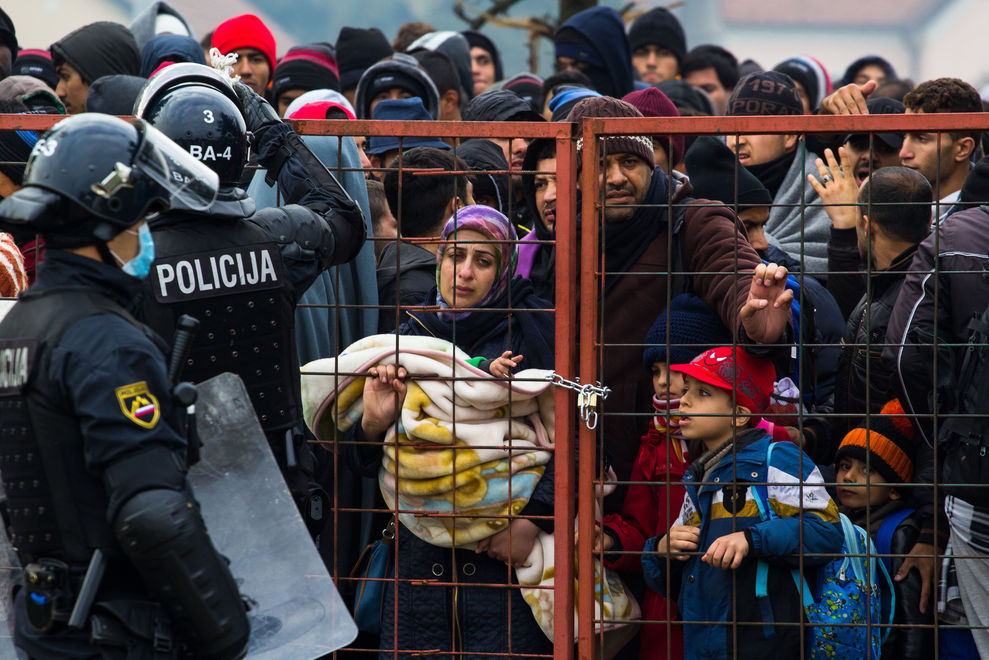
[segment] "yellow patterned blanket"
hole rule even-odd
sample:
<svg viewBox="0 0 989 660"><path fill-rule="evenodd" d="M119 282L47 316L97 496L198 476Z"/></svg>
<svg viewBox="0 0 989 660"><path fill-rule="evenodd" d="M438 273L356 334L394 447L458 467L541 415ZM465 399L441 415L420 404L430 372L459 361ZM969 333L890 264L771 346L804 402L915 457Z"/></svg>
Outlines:
<svg viewBox="0 0 989 660"><path fill-rule="evenodd" d="M354 343L337 357L314 361L301 368L304 419L318 441L329 444L361 420L363 412L363 391L367 369L380 365L400 363L408 372L407 393L397 424L387 431L378 483L389 508L397 507L399 521L420 539L441 547L475 548L478 542L504 529L510 515L518 514L528 501L551 456L554 440L554 395L545 370L522 370L511 382L496 379L466 362L470 357L448 341L422 336L374 335ZM541 532L526 563L516 573L524 595L543 631L553 639L553 589L554 572L553 535ZM594 560L596 589L604 609L594 615L607 621L639 618L639 607L617 578Z"/></svg>

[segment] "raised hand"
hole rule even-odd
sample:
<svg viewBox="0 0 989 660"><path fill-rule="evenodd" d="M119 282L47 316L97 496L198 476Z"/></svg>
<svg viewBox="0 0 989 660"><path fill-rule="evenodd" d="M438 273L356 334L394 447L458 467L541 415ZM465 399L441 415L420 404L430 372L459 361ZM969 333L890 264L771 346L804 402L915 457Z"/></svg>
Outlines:
<svg viewBox="0 0 989 660"><path fill-rule="evenodd" d="M742 324L749 338L758 343L768 344L778 341L792 317L790 306L793 298L793 291L786 289L787 269L774 263L758 265L754 272L747 300L740 312Z"/></svg>
<svg viewBox="0 0 989 660"><path fill-rule="evenodd" d="M819 175L808 174L808 180L825 205L825 209L837 230L854 228L860 216L857 206L859 188L854 175L853 164L844 147L839 147L840 166L831 149L824 150L828 165L819 157L815 162Z"/></svg>
<svg viewBox="0 0 989 660"><path fill-rule="evenodd" d="M839 88L822 100L820 108L820 114L837 115L848 115L869 114L866 102L867 97L878 87L877 81L869 81L862 85L851 83Z"/></svg>

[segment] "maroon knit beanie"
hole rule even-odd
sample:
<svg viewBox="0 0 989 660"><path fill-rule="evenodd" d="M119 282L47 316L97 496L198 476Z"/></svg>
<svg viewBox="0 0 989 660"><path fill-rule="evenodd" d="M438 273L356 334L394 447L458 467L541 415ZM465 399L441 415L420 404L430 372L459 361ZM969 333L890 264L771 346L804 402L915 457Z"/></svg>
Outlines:
<svg viewBox="0 0 989 660"><path fill-rule="evenodd" d="M261 52L267 59L272 72L277 62L275 38L269 29L258 16L251 14L244 14L227 20L219 25L214 32L212 37L211 46L219 49L222 54L228 54L238 49L245 48L252 48Z"/></svg>
<svg viewBox="0 0 989 660"><path fill-rule="evenodd" d="M654 87L647 88L629 93L622 99L636 108L646 117L680 117L679 112L671 100L660 90ZM685 146L685 139L683 135L658 135L654 137L659 140L667 154L671 167L681 162L684 156Z"/></svg>
<svg viewBox="0 0 989 660"><path fill-rule="evenodd" d="M567 118L567 122L578 122L584 118L600 118L643 117L642 113L633 106L622 100L606 96L582 98L573 108ZM624 135L605 138L607 154L624 153L631 153L641 158L649 164L654 166L654 159L652 139L645 135ZM578 153L582 148L582 138L577 141Z"/></svg>

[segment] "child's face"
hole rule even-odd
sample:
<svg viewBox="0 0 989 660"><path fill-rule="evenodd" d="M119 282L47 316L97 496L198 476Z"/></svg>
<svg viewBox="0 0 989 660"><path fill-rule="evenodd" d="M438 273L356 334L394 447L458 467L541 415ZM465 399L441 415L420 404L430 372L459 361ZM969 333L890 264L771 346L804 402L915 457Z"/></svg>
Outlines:
<svg viewBox="0 0 989 660"><path fill-rule="evenodd" d="M679 397L684 385L684 377L680 372L670 371L668 362L654 362L651 367L652 379L655 394L658 399L667 401L671 399L675 399Z"/></svg>
<svg viewBox="0 0 989 660"><path fill-rule="evenodd" d="M868 470L865 462L856 458L844 457L837 463L837 494L840 504L848 508L863 508L867 506L879 506L899 497L898 493L889 485L875 469Z"/></svg>
<svg viewBox="0 0 989 660"><path fill-rule="evenodd" d="M716 448L731 438L733 434L733 409L731 392L700 381L690 376L684 376L684 381L679 408L680 416L680 429L684 438L689 440L700 439L708 450Z"/></svg>

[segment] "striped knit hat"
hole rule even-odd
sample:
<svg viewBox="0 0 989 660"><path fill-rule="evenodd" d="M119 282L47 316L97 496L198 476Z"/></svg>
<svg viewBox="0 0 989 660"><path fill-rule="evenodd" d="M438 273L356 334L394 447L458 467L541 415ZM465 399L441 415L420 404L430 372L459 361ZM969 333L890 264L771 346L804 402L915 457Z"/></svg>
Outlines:
<svg viewBox="0 0 989 660"><path fill-rule="evenodd" d="M643 117L642 113L634 106L625 101L605 96L583 98L573 107L566 121L579 123L582 118L600 118ZM646 135L619 135L605 138L606 149L608 154L629 153L636 155L651 166L655 166L652 138ZM582 137L577 142L577 149L579 153L582 149Z"/></svg>
<svg viewBox="0 0 989 660"><path fill-rule="evenodd" d="M898 399L894 399L882 407L879 415L870 417L868 421L868 430L866 420L847 433L836 452L835 462L838 463L843 457L854 458L866 462L868 453L868 464L874 469L889 483L911 483L914 470L912 455L913 427Z"/></svg>

